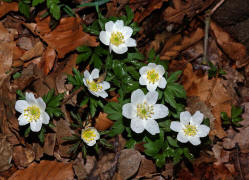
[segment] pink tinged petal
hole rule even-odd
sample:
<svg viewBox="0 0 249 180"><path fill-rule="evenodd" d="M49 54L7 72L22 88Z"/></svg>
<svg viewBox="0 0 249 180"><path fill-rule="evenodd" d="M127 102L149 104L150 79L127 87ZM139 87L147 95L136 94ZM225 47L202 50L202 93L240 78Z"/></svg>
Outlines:
<svg viewBox="0 0 249 180"><path fill-rule="evenodd" d="M191 118L191 114L187 111L183 111L185 112L181 112L180 115L180 122L185 125L189 124Z"/></svg>
<svg viewBox="0 0 249 180"><path fill-rule="evenodd" d="M124 28L124 24L123 20L117 20L114 25L114 29L118 31L120 31Z"/></svg>
<svg viewBox="0 0 249 180"><path fill-rule="evenodd" d="M42 98L40 96L37 100L38 105L44 112L46 108L46 105Z"/></svg>
<svg viewBox="0 0 249 180"><path fill-rule="evenodd" d="M131 103L135 103L133 104L139 103L143 103L143 102L145 98L145 96L142 90L140 89L136 89L138 90L133 91L131 95Z"/></svg>
<svg viewBox="0 0 249 180"><path fill-rule="evenodd" d="M197 125L200 125L202 123L204 116L200 111L196 111L194 115L192 117L192 122Z"/></svg>
<svg viewBox="0 0 249 180"><path fill-rule="evenodd" d="M161 65L157 65L155 69L162 77L165 72L165 70L163 66Z"/></svg>
<svg viewBox="0 0 249 180"><path fill-rule="evenodd" d="M87 70L85 70L84 73L84 77L85 79L89 79L90 75L89 71Z"/></svg>
<svg viewBox="0 0 249 180"><path fill-rule="evenodd" d="M136 40L132 38L128 38L125 42L125 43L127 46L128 47L136 47L137 43L136 45Z"/></svg>
<svg viewBox="0 0 249 180"><path fill-rule="evenodd" d="M133 32L133 29L128 26L124 26L122 32L123 34L125 39L126 39L130 38Z"/></svg>
<svg viewBox="0 0 249 180"><path fill-rule="evenodd" d="M190 143L196 146L200 144L201 144L200 138L197 136L193 137L189 137L189 139Z"/></svg>
<svg viewBox="0 0 249 180"><path fill-rule="evenodd" d="M30 122L31 131L35 132L39 132L41 129L42 125L42 121L40 120L36 121L34 121Z"/></svg>
<svg viewBox="0 0 249 180"><path fill-rule="evenodd" d="M105 26L105 30L109 32L112 32L114 27L114 22L112 21L110 21L106 23Z"/></svg>
<svg viewBox="0 0 249 180"><path fill-rule="evenodd" d="M124 44L122 44L118 46L116 46L112 44L109 45L111 45L111 49L117 54L123 54L128 51L128 47Z"/></svg>
<svg viewBox="0 0 249 180"><path fill-rule="evenodd" d="M177 136L177 140L180 142L184 143L188 142L188 138L181 132L179 132Z"/></svg>
<svg viewBox="0 0 249 180"><path fill-rule="evenodd" d="M128 103L122 106L122 115L128 119L132 119L135 113L134 112L135 107L131 104L133 103Z"/></svg>
<svg viewBox="0 0 249 180"><path fill-rule="evenodd" d="M17 101L16 102L15 107L16 111L21 112L19 113L23 113L23 112L29 105L27 101L25 100L19 100Z"/></svg>
<svg viewBox="0 0 249 180"><path fill-rule="evenodd" d="M20 127L21 126L25 125L29 123L28 119L23 115L25 114L21 114L18 119L19 123Z"/></svg>
<svg viewBox="0 0 249 180"><path fill-rule="evenodd" d="M151 119L150 120L146 120L146 123L145 128L150 134L154 135L161 132L160 131L158 124L155 120Z"/></svg>
<svg viewBox="0 0 249 180"><path fill-rule="evenodd" d="M136 133L142 133L143 132L145 128L144 127L144 121L140 119L132 119L131 122L130 126L131 124L131 129Z"/></svg>
<svg viewBox="0 0 249 180"><path fill-rule="evenodd" d="M200 125L198 129L198 136L200 137L204 137L208 135L210 130L210 128L208 126L204 125Z"/></svg>
<svg viewBox="0 0 249 180"><path fill-rule="evenodd" d="M155 104L154 107L154 112L153 119L158 119L163 118L167 116L168 116L169 112L168 108L164 105L162 104Z"/></svg>
<svg viewBox="0 0 249 180"><path fill-rule="evenodd" d="M100 40L103 44L108 45L110 44L110 39L109 34L105 31L101 31L99 37Z"/></svg>
<svg viewBox="0 0 249 180"><path fill-rule="evenodd" d="M149 92L145 95L147 96L145 97L147 102L149 105L153 105L156 104L158 97L158 92L156 91L151 91L153 92Z"/></svg>
<svg viewBox="0 0 249 180"><path fill-rule="evenodd" d="M148 66L144 66L140 68L139 71L140 75L146 74L148 70Z"/></svg>
<svg viewBox="0 0 249 180"><path fill-rule="evenodd" d="M26 101L31 104L36 104L37 102L35 97L33 93L30 93L26 92Z"/></svg>
<svg viewBox="0 0 249 180"><path fill-rule="evenodd" d="M92 70L94 71L91 72L91 76L94 80L95 79L99 78L99 69L96 68Z"/></svg>
<svg viewBox="0 0 249 180"><path fill-rule="evenodd" d="M150 91L155 91L158 85L155 83L156 84L147 83L147 90Z"/></svg>
<svg viewBox="0 0 249 180"><path fill-rule="evenodd" d="M161 88L165 88L167 83L165 78L163 77L161 77L159 81L159 85L157 85Z"/></svg>
<svg viewBox="0 0 249 180"><path fill-rule="evenodd" d="M148 66L150 69L154 69L158 66L154 63L149 63Z"/></svg>
<svg viewBox="0 0 249 180"><path fill-rule="evenodd" d="M147 84L145 78L142 76L140 76L139 80L139 84L142 85L146 85Z"/></svg>
<svg viewBox="0 0 249 180"><path fill-rule="evenodd" d="M44 112L41 114L42 118L41 116L42 120L43 125L44 124L48 124L50 119L49 115L45 112Z"/></svg>
<svg viewBox="0 0 249 180"><path fill-rule="evenodd" d="M172 121L170 127L170 129L176 132L179 132L182 128L182 124L180 122L176 121Z"/></svg>

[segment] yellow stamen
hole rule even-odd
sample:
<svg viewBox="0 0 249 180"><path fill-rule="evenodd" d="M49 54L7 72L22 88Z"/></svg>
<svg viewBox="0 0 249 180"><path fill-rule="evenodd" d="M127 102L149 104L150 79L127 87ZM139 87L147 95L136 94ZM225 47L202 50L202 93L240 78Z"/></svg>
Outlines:
<svg viewBox="0 0 249 180"><path fill-rule="evenodd" d="M185 128L183 130L185 134L185 135L190 136L195 136L197 134L197 130L196 126L192 125L185 125Z"/></svg>
<svg viewBox="0 0 249 180"><path fill-rule="evenodd" d="M29 122L36 121L40 118L40 113L41 115L40 110L40 108L38 106L34 105L32 106L27 107L24 111L24 117L25 115L26 119L27 117Z"/></svg>
<svg viewBox="0 0 249 180"><path fill-rule="evenodd" d="M84 130L83 129L81 136L81 138L88 142L95 140L96 136L96 134L94 130L95 129L91 129L89 128Z"/></svg>
<svg viewBox="0 0 249 180"><path fill-rule="evenodd" d="M138 104L137 107L137 117L141 118L139 119L144 119L146 120L150 118L151 118L154 113L154 107L153 105L149 105L145 102L142 104Z"/></svg>
<svg viewBox="0 0 249 180"><path fill-rule="evenodd" d="M114 32L111 34L110 43L116 46L118 46L124 43L124 37L122 33L120 32Z"/></svg>
<svg viewBox="0 0 249 180"><path fill-rule="evenodd" d="M103 89L103 87L94 81L88 81L87 79L87 82L88 86L91 91L97 92Z"/></svg>
<svg viewBox="0 0 249 180"><path fill-rule="evenodd" d="M151 69L153 70L147 71L147 78L149 82L154 84L156 82L159 80L159 74L154 70L156 69Z"/></svg>

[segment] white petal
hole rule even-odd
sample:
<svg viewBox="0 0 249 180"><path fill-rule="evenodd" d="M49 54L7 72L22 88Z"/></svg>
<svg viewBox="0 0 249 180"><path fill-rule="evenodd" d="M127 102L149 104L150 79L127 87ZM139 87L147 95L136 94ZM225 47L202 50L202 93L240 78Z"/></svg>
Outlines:
<svg viewBox="0 0 249 180"><path fill-rule="evenodd" d="M144 66L140 68L139 71L140 75L142 75L146 74L149 69L148 70L148 66Z"/></svg>
<svg viewBox="0 0 249 180"><path fill-rule="evenodd" d="M155 91L157 87L157 84L156 83L152 84L153 83L148 83L147 86L147 90L150 91Z"/></svg>
<svg viewBox="0 0 249 180"><path fill-rule="evenodd" d="M109 32L112 32L113 31L114 23L113 21L110 21L106 23L105 26L105 30Z"/></svg>
<svg viewBox="0 0 249 180"><path fill-rule="evenodd" d="M150 69L154 69L158 66L154 63L149 63L148 66Z"/></svg>
<svg viewBox="0 0 249 180"><path fill-rule="evenodd" d="M36 104L36 102L37 104L36 99L33 93L30 93L26 92L26 101L30 104Z"/></svg>
<svg viewBox="0 0 249 180"><path fill-rule="evenodd" d="M126 40L125 43L127 47L136 47L136 40L132 38L130 38Z"/></svg>
<svg viewBox="0 0 249 180"><path fill-rule="evenodd" d="M200 111L196 111L194 115L192 117L192 122L197 125L200 125L202 123L204 116Z"/></svg>
<svg viewBox="0 0 249 180"><path fill-rule="evenodd" d="M104 92L106 91L103 91L95 93L99 95L97 96L103 97L101 98L105 98L108 97L108 93Z"/></svg>
<svg viewBox="0 0 249 180"><path fill-rule="evenodd" d="M103 90L109 89L110 87L110 83L106 81L104 81L101 83L100 84L103 88Z"/></svg>
<svg viewBox="0 0 249 180"><path fill-rule="evenodd" d="M95 140L96 140L100 139L100 135L98 131L94 128L95 129L95 133L96 135Z"/></svg>
<svg viewBox="0 0 249 180"><path fill-rule="evenodd" d="M181 132L179 132L177 136L177 140L183 143L184 143L188 142L188 138Z"/></svg>
<svg viewBox="0 0 249 180"><path fill-rule="evenodd" d="M122 32L124 35L125 39L128 38L130 38L133 32L133 29L132 28L128 26L124 26Z"/></svg>
<svg viewBox="0 0 249 180"><path fill-rule="evenodd" d="M189 137L189 139L190 143L196 146L200 144L201 142L199 137L197 136L193 137Z"/></svg>
<svg viewBox="0 0 249 180"><path fill-rule="evenodd" d="M40 120L36 120L38 121L33 121L30 123L31 131L35 132L39 132L41 129L42 125L42 121Z"/></svg>
<svg viewBox="0 0 249 180"><path fill-rule="evenodd" d="M128 49L126 45L124 44L122 44L118 46L116 46L112 44L110 44L111 48L114 52L118 54L122 54L128 51Z"/></svg>
<svg viewBox="0 0 249 180"><path fill-rule="evenodd" d="M148 104L152 105L156 104L158 97L158 92L156 91L151 91L153 92L148 92L146 95L146 100Z"/></svg>
<svg viewBox="0 0 249 180"><path fill-rule="evenodd" d="M155 104L154 107L154 113L153 118L156 119L164 118L164 117L168 116L169 112L168 108L166 106L162 104Z"/></svg>
<svg viewBox="0 0 249 180"><path fill-rule="evenodd" d="M110 44L110 39L109 34L105 31L101 31L99 37L100 40L103 44L108 45Z"/></svg>
<svg viewBox="0 0 249 180"><path fill-rule="evenodd" d="M142 133L143 132L145 128L144 129L144 124L143 120L139 119L133 119L132 118L131 123L130 125L132 130L137 133Z"/></svg>
<svg viewBox="0 0 249 180"><path fill-rule="evenodd" d="M96 144L96 140L94 140L87 142L85 140L85 142L88 146L92 146Z"/></svg>
<svg viewBox="0 0 249 180"><path fill-rule="evenodd" d="M182 128L182 124L178 121L172 121L170 127L170 129L176 132L179 132Z"/></svg>
<svg viewBox="0 0 249 180"><path fill-rule="evenodd" d="M155 120L151 119L150 120L146 120L146 123L145 128L150 134L154 135L161 132L160 131L158 124Z"/></svg>
<svg viewBox="0 0 249 180"><path fill-rule="evenodd" d="M28 119L23 115L25 114L21 114L18 119L19 123L20 127L21 126L25 125L29 123Z"/></svg>
<svg viewBox="0 0 249 180"><path fill-rule="evenodd" d="M159 81L159 85L157 85L161 88L165 88L167 83L165 78L163 77L161 77Z"/></svg>
<svg viewBox="0 0 249 180"><path fill-rule="evenodd" d="M99 78L99 69L96 68L92 70L94 71L91 72L91 76L94 80L95 79Z"/></svg>
<svg viewBox="0 0 249 180"><path fill-rule="evenodd" d="M133 104L139 103L143 103L145 96L142 90L140 89L136 89L138 90L133 91L131 95L131 103L135 103Z"/></svg>
<svg viewBox="0 0 249 180"><path fill-rule="evenodd" d="M115 30L120 31L123 29L124 25L124 24L123 20L117 20L114 25Z"/></svg>
<svg viewBox="0 0 249 180"><path fill-rule="evenodd" d="M189 124L191 118L191 114L187 111L183 111L185 112L181 112L180 115L180 122L185 125Z"/></svg>
<svg viewBox="0 0 249 180"><path fill-rule="evenodd" d="M88 87L88 85L86 81L86 78L83 78L83 81L84 85Z"/></svg>
<svg viewBox="0 0 249 180"><path fill-rule="evenodd" d="M44 112L46 108L46 104L40 96L37 100L38 105Z"/></svg>
<svg viewBox="0 0 249 180"><path fill-rule="evenodd" d="M44 112L41 114L42 118L42 123L44 124L48 124L50 119L49 115L45 112Z"/></svg>
<svg viewBox="0 0 249 180"><path fill-rule="evenodd" d="M165 72L165 70L163 66L161 65L157 65L155 69L162 77Z"/></svg>
<svg viewBox="0 0 249 180"><path fill-rule="evenodd" d="M87 81L88 78L89 80L90 74L88 70L85 70L84 73L84 77Z"/></svg>
<svg viewBox="0 0 249 180"><path fill-rule="evenodd" d="M128 103L122 106L122 115L128 119L132 119L134 117L135 111L135 107L131 104L133 103Z"/></svg>
<svg viewBox="0 0 249 180"><path fill-rule="evenodd" d="M21 113L26 109L28 105L29 105L27 101L23 100L19 100L17 101L16 102L15 107L16 111L20 112Z"/></svg>
<svg viewBox="0 0 249 180"><path fill-rule="evenodd" d="M139 80L139 84L142 85L146 85L147 83L144 77L142 76L140 76Z"/></svg>
<svg viewBox="0 0 249 180"><path fill-rule="evenodd" d="M204 137L208 135L210 130L210 128L208 126L204 125L200 125L198 129L198 136L200 137Z"/></svg>

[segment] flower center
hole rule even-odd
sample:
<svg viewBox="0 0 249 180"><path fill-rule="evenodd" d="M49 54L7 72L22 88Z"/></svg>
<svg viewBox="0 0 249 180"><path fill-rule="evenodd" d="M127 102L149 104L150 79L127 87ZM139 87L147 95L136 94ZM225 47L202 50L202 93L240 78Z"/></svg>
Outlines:
<svg viewBox="0 0 249 180"><path fill-rule="evenodd" d="M87 81L88 86L91 91L98 92L98 91L103 89L103 87L94 81L89 82L91 81Z"/></svg>
<svg viewBox="0 0 249 180"><path fill-rule="evenodd" d="M116 46L120 46L119 45L124 43L124 37L122 33L120 32L114 32L111 34L110 43Z"/></svg>
<svg viewBox="0 0 249 180"><path fill-rule="evenodd" d="M183 130L185 134L185 135L190 136L195 136L197 134L197 130L196 126L192 125L185 125L185 128Z"/></svg>
<svg viewBox="0 0 249 180"><path fill-rule="evenodd" d="M88 142L89 142L95 139L96 137L95 131L92 129L87 129L83 131L82 134L82 139L83 139Z"/></svg>
<svg viewBox="0 0 249 180"><path fill-rule="evenodd" d="M156 82L159 80L159 74L154 70L156 69L151 69L153 70L147 71L147 78L149 82L154 84Z"/></svg>
<svg viewBox="0 0 249 180"><path fill-rule="evenodd" d="M142 104L137 104L137 117L141 118L139 119L143 119L148 120L146 119L151 118L154 113L154 107L153 105L149 105L145 102Z"/></svg>
<svg viewBox="0 0 249 180"><path fill-rule="evenodd" d="M40 113L41 115L40 108L38 106L35 105L27 107L24 111L24 115L27 119L28 117L28 120L29 122L36 121L40 118Z"/></svg>

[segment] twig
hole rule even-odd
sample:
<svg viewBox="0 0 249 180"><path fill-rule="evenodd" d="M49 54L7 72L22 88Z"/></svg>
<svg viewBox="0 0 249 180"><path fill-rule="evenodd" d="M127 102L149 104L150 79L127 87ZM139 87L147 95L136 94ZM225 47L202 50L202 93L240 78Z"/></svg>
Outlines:
<svg viewBox="0 0 249 180"><path fill-rule="evenodd" d="M64 105L66 103L72 98L76 95L81 91L83 90L83 87L81 87L72 93L67 97L63 100L62 105Z"/></svg>
<svg viewBox="0 0 249 180"><path fill-rule="evenodd" d="M239 154L239 147L238 143L235 144L236 150L236 154L237 164L239 169L240 175L241 180L245 180L244 175L243 175L240 163Z"/></svg>

